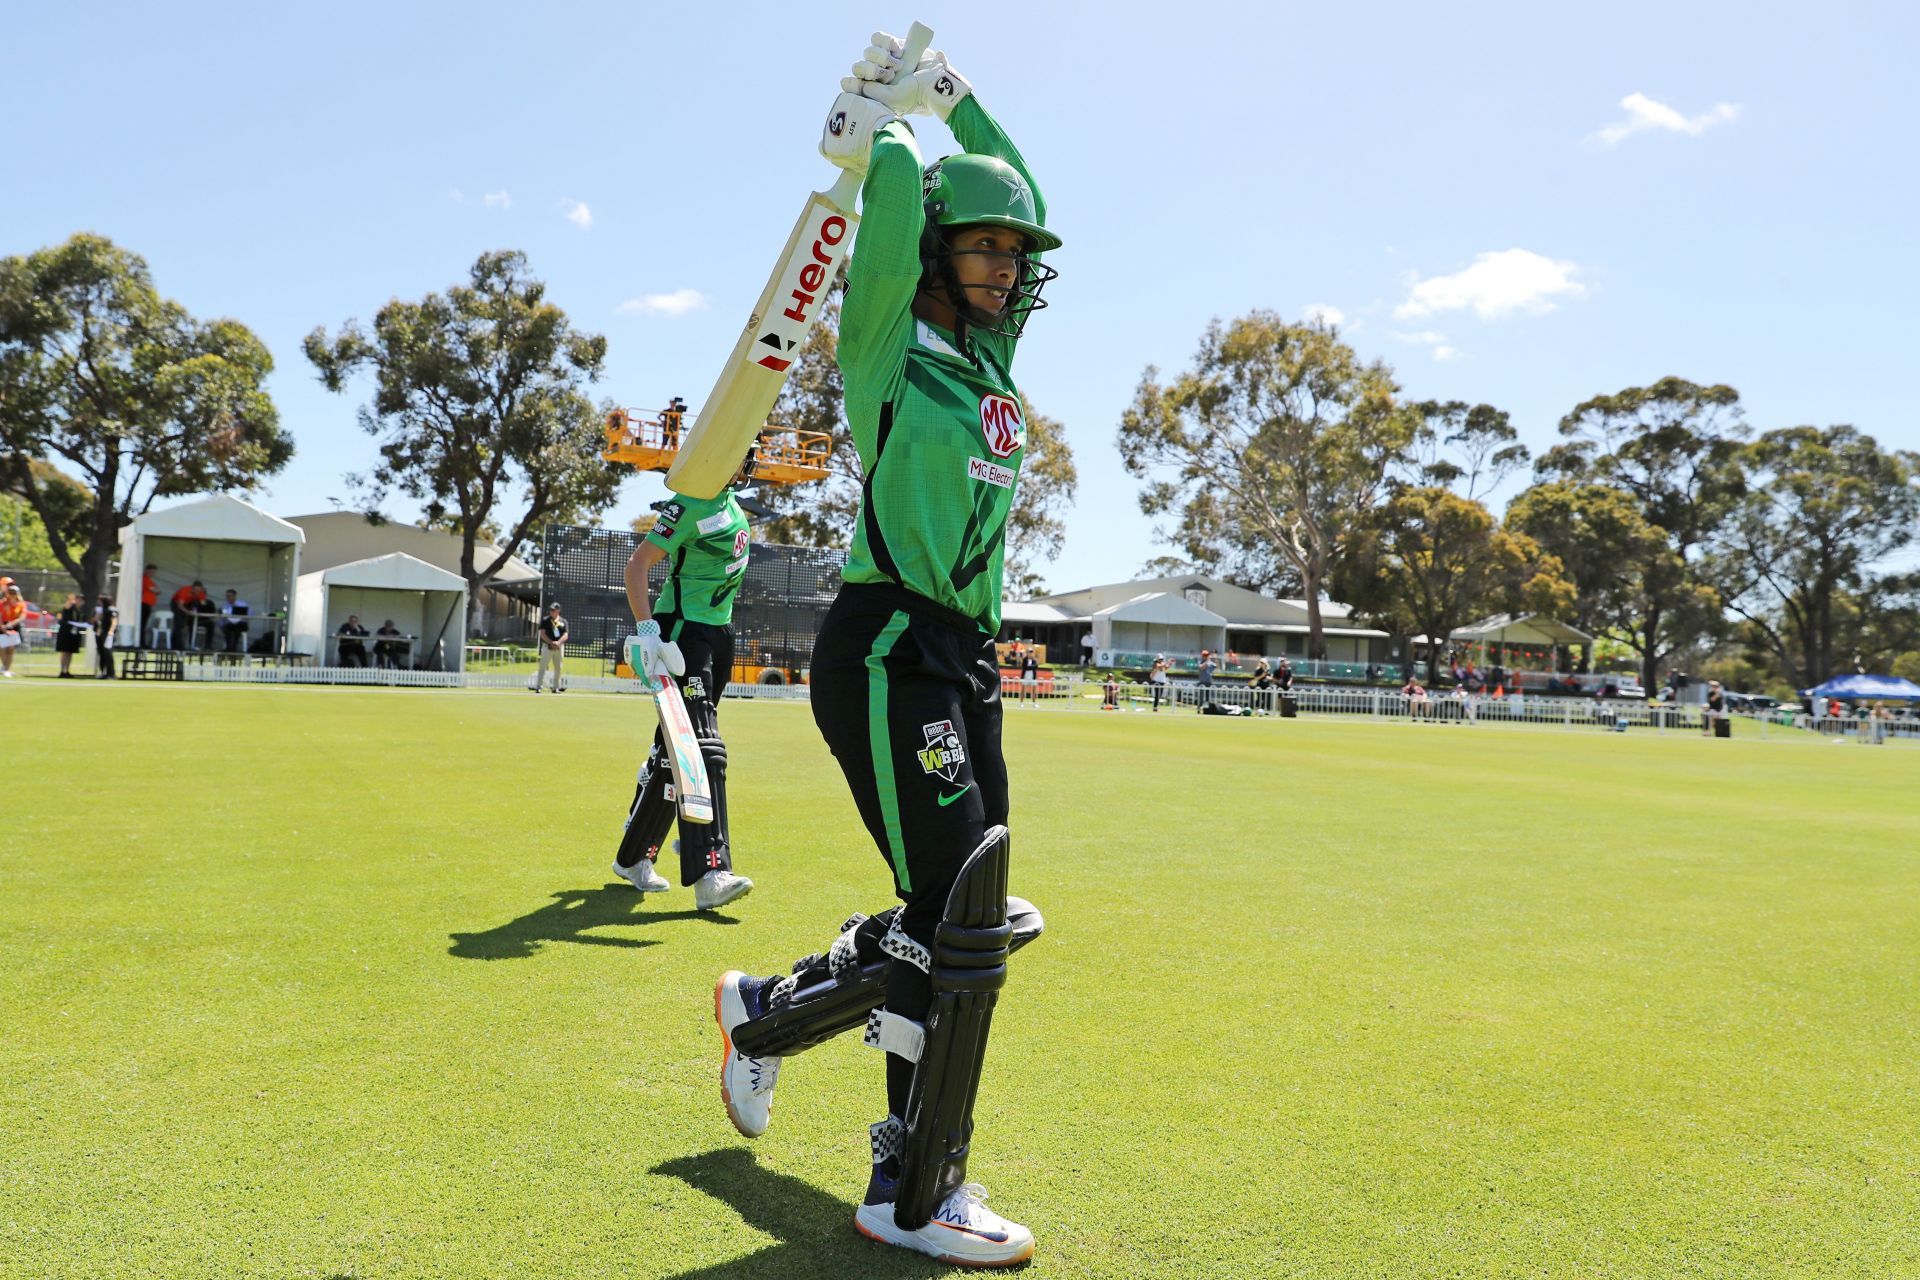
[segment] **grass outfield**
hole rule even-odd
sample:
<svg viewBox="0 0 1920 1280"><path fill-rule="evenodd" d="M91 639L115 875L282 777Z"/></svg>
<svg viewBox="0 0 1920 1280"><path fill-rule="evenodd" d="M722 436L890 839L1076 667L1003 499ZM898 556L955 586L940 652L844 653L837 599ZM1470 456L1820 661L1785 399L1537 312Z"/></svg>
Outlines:
<svg viewBox="0 0 1920 1280"><path fill-rule="evenodd" d="M1411 727L1404 724L1011 713L1015 889L1043 907L1049 934L1019 956L997 1020L972 1172L1040 1241L1031 1275L1080 1277L1905 1276L1920 1274L1920 756L1822 744ZM0 890L0 1274L9 1277L927 1277L947 1269L860 1239L850 1225L881 1100L881 1058L848 1036L788 1064L769 1134L749 1145L728 1126L719 1100L710 987L726 966L769 971L826 942L845 913L886 905L886 877L803 706L727 704L736 845L757 892L719 917L692 912L690 890L645 900L606 874L650 714L637 698L13 682L0 692L9 737Z"/></svg>

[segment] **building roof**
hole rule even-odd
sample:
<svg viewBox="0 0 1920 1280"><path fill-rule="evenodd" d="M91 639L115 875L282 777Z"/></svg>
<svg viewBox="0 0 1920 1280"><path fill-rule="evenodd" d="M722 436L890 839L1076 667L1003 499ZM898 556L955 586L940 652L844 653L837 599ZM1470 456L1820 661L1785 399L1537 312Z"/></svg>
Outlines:
<svg viewBox="0 0 1920 1280"><path fill-rule="evenodd" d="M360 512L340 511L290 517L289 522L305 531L307 545L302 556L302 569L313 571L400 552L434 567L459 576L461 541L457 534L393 521L376 524ZM510 557L487 586L504 590L539 585L542 573L517 557ZM483 567L499 554L499 548L479 542L475 551L476 565Z"/></svg>
<svg viewBox="0 0 1920 1280"><path fill-rule="evenodd" d="M149 512L131 522L139 536L216 541L232 541L284 545L305 543L305 534L302 529L240 499L224 494L215 494L204 498Z"/></svg>
<svg viewBox="0 0 1920 1280"><path fill-rule="evenodd" d="M1035 602L1004 602L1002 606L1002 624L1048 625L1076 621L1072 616L1052 605Z"/></svg>
<svg viewBox="0 0 1920 1280"><path fill-rule="evenodd" d="M1453 630L1448 639L1528 645L1563 644L1591 644L1594 638L1578 629L1544 616L1531 614L1524 615L1498 614Z"/></svg>
<svg viewBox="0 0 1920 1280"><path fill-rule="evenodd" d="M1226 624L1227 618L1191 602L1183 596L1167 592L1149 592L1103 609L1096 616L1104 616L1117 621L1219 628Z"/></svg>
<svg viewBox="0 0 1920 1280"><path fill-rule="evenodd" d="M355 561L301 576L302 584L316 577L326 585L401 590L433 591L466 594L468 584L458 574L436 567L405 553L395 552L386 555Z"/></svg>
<svg viewBox="0 0 1920 1280"><path fill-rule="evenodd" d="M1098 585L1044 596L1032 602L1056 606L1072 621L1086 620L1125 602L1148 594L1165 593L1184 598L1186 591L1195 589L1207 592L1204 609L1221 617L1223 625L1240 629L1257 629L1263 625L1296 626L1304 631L1307 624L1307 601L1271 597L1205 574L1189 573L1128 582ZM1331 601L1321 601L1323 627L1351 627L1350 607ZM1386 633L1367 631L1368 636Z"/></svg>

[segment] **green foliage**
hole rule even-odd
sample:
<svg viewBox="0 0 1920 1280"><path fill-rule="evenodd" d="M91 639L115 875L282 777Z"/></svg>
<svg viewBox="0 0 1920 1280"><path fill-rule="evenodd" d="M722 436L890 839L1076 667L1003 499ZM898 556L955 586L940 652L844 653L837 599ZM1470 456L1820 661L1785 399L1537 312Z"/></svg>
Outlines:
<svg viewBox="0 0 1920 1280"><path fill-rule="evenodd" d="M55 551L45 518L23 497L0 490L0 566L56 570L67 567ZM46 509L72 555L84 558L93 514L94 494L50 464L37 460L27 461L27 472L42 499L40 506Z"/></svg>
<svg viewBox="0 0 1920 1280"><path fill-rule="evenodd" d="M1783 676L1797 687L1810 687L1852 667L1850 659L1862 648L1875 597L1898 595L1900 579L1878 580L1873 567L1915 546L1920 515L1920 454L1882 449L1873 438L1845 425L1819 429L1805 426L1768 431L1743 450L1742 459L1752 484L1713 537L1714 561L1730 607L1764 636Z"/></svg>
<svg viewBox="0 0 1920 1280"><path fill-rule="evenodd" d="M1064 510L1072 506L1077 492L1077 470L1063 424L1035 410L1023 395L1020 400L1028 431L1017 493L1009 515L1006 539L1005 587L1007 594L1027 596L1043 594L1045 587L1040 565L1056 558L1065 545Z"/></svg>
<svg viewBox="0 0 1920 1280"><path fill-rule="evenodd" d="M274 364L264 343L233 319L198 320L156 291L145 260L99 236L82 233L57 246L0 260L0 490L23 498L41 519L51 552L91 597L103 589L119 530L161 497L249 488L286 465L294 448L263 385ZM68 471L56 479L39 462Z"/></svg>
<svg viewBox="0 0 1920 1280"><path fill-rule="evenodd" d="M1640 655L1642 684L1655 688L1661 662L1678 647L1712 637L1723 629L1722 599L1700 562L1699 549L1745 491L1740 440L1745 436L1738 392L1726 385L1704 385L1669 376L1649 386L1630 388L1583 402L1563 418L1558 428L1565 441L1536 460L1537 477L1576 486L1602 485L1626 493L1637 503L1641 522L1661 532L1665 546L1649 546L1620 564L1608 614L1608 632ZM1609 518L1608 535L1638 543L1642 534Z"/></svg>
<svg viewBox="0 0 1920 1280"><path fill-rule="evenodd" d="M1446 638L1456 628L1496 612L1533 613L1560 618L1570 609L1575 589L1564 577L1561 564L1524 533L1502 528L1484 504L1439 486L1405 487L1365 516L1351 537L1330 583L1337 596L1399 634ZM1434 681L1443 644L1429 646L1428 681Z"/></svg>
<svg viewBox="0 0 1920 1280"><path fill-rule="evenodd" d="M1412 457L1417 484L1455 489L1469 500L1481 500L1530 459L1529 450L1521 443L1507 413L1485 403L1424 401L1408 407L1418 422Z"/></svg>
<svg viewBox="0 0 1920 1280"><path fill-rule="evenodd" d="M1257 310L1228 324L1209 324L1191 368L1163 386L1156 368L1147 368L1119 427L1117 444L1128 473L1147 481L1139 501L1146 515L1174 514L1180 521L1168 539L1199 564L1236 567L1241 578L1271 577L1283 563L1297 579L1308 604L1309 656L1325 656L1319 600L1348 536L1388 489L1389 469L1406 457L1419 423L1395 404L1396 385L1384 363L1363 363L1329 325L1288 323L1274 312Z"/></svg>
<svg viewBox="0 0 1920 1280"><path fill-rule="evenodd" d="M413 302L394 299L380 309L370 330L350 321L331 339L320 327L307 336L303 349L329 391L342 392L356 373L374 373L375 398L357 413L362 429L379 440L377 464L367 475L348 477L375 510L394 489L421 503L427 525L451 528L462 536L461 573L475 587L485 584L546 522L587 522L613 502L624 474L602 460L601 412L584 392L605 367L606 339L570 328L564 311L546 299L546 285L529 274L524 253L498 250L479 256L466 283ZM500 547L487 565L476 564L476 545L484 540Z"/></svg>

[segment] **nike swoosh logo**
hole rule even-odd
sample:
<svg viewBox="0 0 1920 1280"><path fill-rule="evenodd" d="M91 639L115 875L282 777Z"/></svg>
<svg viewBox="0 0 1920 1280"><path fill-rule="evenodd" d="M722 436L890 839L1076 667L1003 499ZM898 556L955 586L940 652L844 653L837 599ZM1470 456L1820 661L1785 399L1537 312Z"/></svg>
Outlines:
<svg viewBox="0 0 1920 1280"><path fill-rule="evenodd" d="M938 798L939 805L945 807L964 796L971 788L973 784L969 783L958 791L950 795L943 795Z"/></svg>
<svg viewBox="0 0 1920 1280"><path fill-rule="evenodd" d="M1007 1233L1001 1232L984 1232L956 1225L935 1218L931 1224L954 1231L960 1234L996 1243L1005 1243L1009 1237Z"/></svg>

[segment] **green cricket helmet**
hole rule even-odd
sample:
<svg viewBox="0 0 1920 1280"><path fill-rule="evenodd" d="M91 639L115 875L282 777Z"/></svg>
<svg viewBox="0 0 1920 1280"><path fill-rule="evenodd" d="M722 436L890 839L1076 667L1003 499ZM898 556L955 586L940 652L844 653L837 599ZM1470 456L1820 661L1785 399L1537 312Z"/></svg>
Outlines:
<svg viewBox="0 0 1920 1280"><path fill-rule="evenodd" d="M953 266L953 257L987 252L952 249L950 234L954 229L979 225L1006 227L1019 232L1027 239L1027 251L1021 256L1016 280L1000 312L989 314L969 305L961 309L962 322L1018 338L1030 313L1047 305L1040 297L1042 287L1058 273L1032 256L1062 247L1062 241L1040 222L1033 190L1017 169L996 157L964 153L944 158L928 167L923 176L923 200L926 222L922 248L923 286L938 285L953 299L965 298Z"/></svg>

